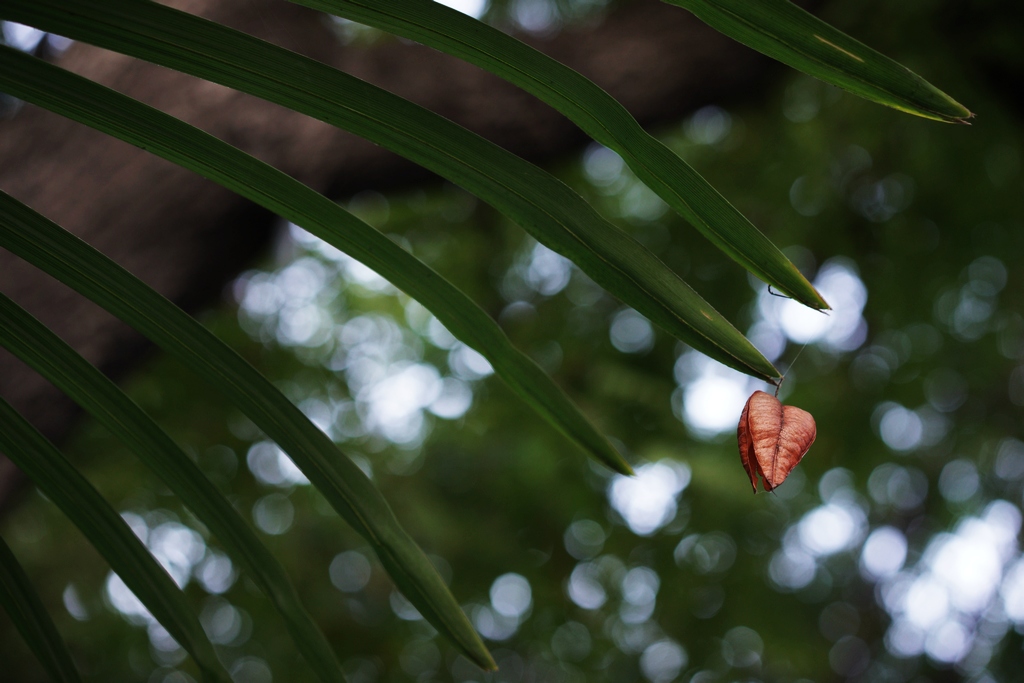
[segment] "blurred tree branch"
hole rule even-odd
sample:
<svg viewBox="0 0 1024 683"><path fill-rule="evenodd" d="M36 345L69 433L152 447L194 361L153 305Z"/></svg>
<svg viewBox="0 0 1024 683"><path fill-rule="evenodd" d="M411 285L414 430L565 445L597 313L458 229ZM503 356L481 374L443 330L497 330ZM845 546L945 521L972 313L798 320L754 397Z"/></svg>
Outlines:
<svg viewBox="0 0 1024 683"><path fill-rule="evenodd" d="M0 124L0 187L83 238L185 308L193 310L216 299L224 284L268 247L275 218L228 191L152 155L44 111L26 106L16 117ZM325 18L304 8L278 1L177 0L176 6L321 60L425 106L536 162L553 158L578 146L586 139L570 122L532 97L467 64L419 46L387 38L369 46L343 46ZM429 179L429 173L370 143L299 114L231 90L83 44L75 44L57 60L60 65L173 114L249 152L319 190L340 197L366 188L387 189ZM768 61L710 29L680 9L645 0L615 8L604 18L545 39L527 38L533 45L598 82L645 124L673 120L704 103L750 97L768 68ZM118 376L137 362L144 347L139 336L98 308L4 251L0 251L0 287L105 371ZM49 384L4 352L0 352L0 392L51 438L61 440L72 426L77 409ZM20 479L6 459L0 462L0 510L9 506Z"/></svg>

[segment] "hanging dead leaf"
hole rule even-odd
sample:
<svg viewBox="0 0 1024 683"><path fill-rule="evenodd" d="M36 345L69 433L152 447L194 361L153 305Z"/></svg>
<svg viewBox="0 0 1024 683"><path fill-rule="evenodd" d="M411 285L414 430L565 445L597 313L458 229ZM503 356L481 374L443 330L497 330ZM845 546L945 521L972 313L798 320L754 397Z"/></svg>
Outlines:
<svg viewBox="0 0 1024 683"><path fill-rule="evenodd" d="M762 480L764 490L770 491L783 482L804 456L816 438L816 424L810 413L792 406L783 406L777 398L762 391L755 391L747 401L740 418L737 433L741 461L750 479L754 492L757 492L759 474Z"/></svg>

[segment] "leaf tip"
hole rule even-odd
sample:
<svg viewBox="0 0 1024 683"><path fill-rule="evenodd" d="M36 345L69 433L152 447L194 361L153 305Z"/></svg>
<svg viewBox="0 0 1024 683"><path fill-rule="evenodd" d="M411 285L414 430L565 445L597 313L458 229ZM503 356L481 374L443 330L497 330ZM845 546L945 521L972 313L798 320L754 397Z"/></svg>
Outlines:
<svg viewBox="0 0 1024 683"><path fill-rule="evenodd" d="M466 643L459 644L459 649L464 657L468 658L471 662L484 671L490 673L498 670L499 668L493 656L478 634L474 631L473 644L470 646Z"/></svg>
<svg viewBox="0 0 1024 683"><path fill-rule="evenodd" d="M802 298L800 302L817 311L832 310L831 307L818 290L805 278L803 279L811 296Z"/></svg>
<svg viewBox="0 0 1024 683"><path fill-rule="evenodd" d="M621 452L611 444L607 445L607 456L601 459L603 462L617 473L627 476L634 476L635 472L632 467Z"/></svg>
<svg viewBox="0 0 1024 683"><path fill-rule="evenodd" d="M586 450L588 454L607 467L617 473L628 476L633 476L635 472L622 453L606 438L600 436L598 444L591 442Z"/></svg>
<svg viewBox="0 0 1024 683"><path fill-rule="evenodd" d="M968 112L965 116L955 119L951 122L967 126L971 126L972 124L969 119L972 119L976 117L976 114L965 109Z"/></svg>

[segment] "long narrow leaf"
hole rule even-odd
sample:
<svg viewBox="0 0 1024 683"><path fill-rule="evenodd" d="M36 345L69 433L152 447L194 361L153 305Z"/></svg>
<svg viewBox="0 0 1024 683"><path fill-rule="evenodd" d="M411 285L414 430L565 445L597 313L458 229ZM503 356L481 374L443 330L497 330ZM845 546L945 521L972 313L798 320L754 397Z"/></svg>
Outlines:
<svg viewBox="0 0 1024 683"><path fill-rule="evenodd" d="M0 5L0 16L141 58L238 89L345 128L406 157L466 188L508 215L546 245L576 262L590 277L675 336L726 365L772 382L780 375L744 336L642 245L603 219L577 194L549 174L439 116L409 102L324 65L224 27L144 0L4 0Z"/></svg>
<svg viewBox="0 0 1024 683"><path fill-rule="evenodd" d="M6 612L52 680L58 683L80 683L81 679L65 644L31 582L5 541L0 537L0 604Z"/></svg>
<svg viewBox="0 0 1024 683"><path fill-rule="evenodd" d="M872 101L915 115L939 121L963 123L973 115L968 109L912 71L833 27L787 0L664 0L669 3L688 9L713 28L750 47L792 67Z"/></svg>
<svg viewBox="0 0 1024 683"><path fill-rule="evenodd" d="M428 558L400 525L383 497L361 470L286 397L236 353L181 310L102 254L7 194L0 192L0 245L57 278L116 315L212 383L285 450L341 516L368 541L395 582L426 619L482 667L494 669L493 659Z"/></svg>
<svg viewBox="0 0 1024 683"><path fill-rule="evenodd" d="M303 607L284 569L225 498L175 442L112 382L80 356L57 336L7 297L0 293L0 344L36 370L85 409L102 424L137 453L141 460L165 482L222 543L225 548L271 600L284 618L298 648L322 681L340 683L344 678L339 664L326 640Z"/></svg>
<svg viewBox="0 0 1024 683"><path fill-rule="evenodd" d="M538 412L592 456L619 472L630 473L629 465L533 360L515 348L499 326L478 306L445 279L379 232L321 195L274 168L189 125L120 94L11 49L0 51L0 65L10 65L0 76L0 85L15 95L123 139L203 175L270 209L365 263L428 308L457 337L488 358L500 377Z"/></svg>
<svg viewBox="0 0 1024 683"><path fill-rule="evenodd" d="M515 84L560 111L598 142L618 153L638 177L725 253L766 282L814 309L828 308L827 303L783 253L689 165L660 141L648 134L620 103L587 78L527 45L460 12L430 0L290 0L300 4L394 33L473 63Z"/></svg>
<svg viewBox="0 0 1024 683"><path fill-rule="evenodd" d="M129 588L168 632L194 659L207 680L227 682L231 680L218 661L215 653L198 620L173 580L142 544L129 527L96 490L63 456L56 448L5 401L0 398L0 450L46 494L82 532Z"/></svg>

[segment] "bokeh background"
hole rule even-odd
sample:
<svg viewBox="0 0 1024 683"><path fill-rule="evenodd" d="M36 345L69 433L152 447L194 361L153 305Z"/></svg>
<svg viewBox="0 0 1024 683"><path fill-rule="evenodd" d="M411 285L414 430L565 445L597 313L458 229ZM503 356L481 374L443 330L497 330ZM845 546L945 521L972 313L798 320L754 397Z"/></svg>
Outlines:
<svg viewBox="0 0 1024 683"><path fill-rule="evenodd" d="M787 375L779 398L816 416L819 437L801 465L775 493L752 495L735 446L735 425L747 395L765 386L696 354L605 293L571 264L456 187L434 184L396 194L361 193L342 202L471 294L563 386L636 465L636 478L618 477L592 463L505 389L482 358L455 340L429 313L366 268L293 226L283 226L274 254L239 278L202 320L272 379L370 475L433 559L494 653L502 670L485 675L440 639L393 587L364 543L334 515L282 452L194 376L167 358L155 357L126 384L129 391L188 450L284 562L313 616L325 628L352 682L419 681L669 683L673 681L1024 681L1024 567L1020 539L1024 485L1024 212L1021 137L1024 36L1019 6L1009 2L834 0L820 15L934 81L978 114L972 126L942 125L880 108L794 72L780 70L764 92L705 107L656 132L781 246L835 309L825 316L776 296L709 245L638 181L614 153L595 144L555 165L556 173L669 264L751 338ZM187 592L238 682L313 681L274 612L195 518L111 436L84 420L67 450ZM0 531L29 571L89 680L188 683L195 674L184 654L50 502L35 493L0 521ZM595 2L521 0L463 7L494 22L543 33L602 11ZM45 680L8 620L0 616L0 649L5 681ZM345 23L338 28L345 40L383 40L370 30ZM42 37L8 24L6 42L28 45Z"/></svg>

